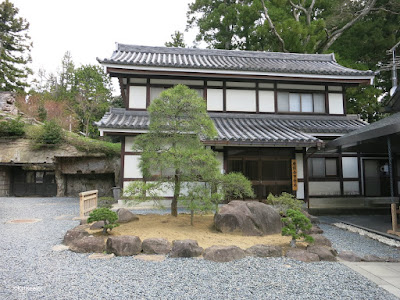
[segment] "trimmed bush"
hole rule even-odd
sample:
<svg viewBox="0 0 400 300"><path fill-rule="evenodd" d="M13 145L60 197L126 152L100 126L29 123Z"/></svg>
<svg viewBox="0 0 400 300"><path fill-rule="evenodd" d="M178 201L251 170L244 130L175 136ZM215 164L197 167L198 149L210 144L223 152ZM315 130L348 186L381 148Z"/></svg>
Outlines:
<svg viewBox="0 0 400 300"><path fill-rule="evenodd" d="M229 201L238 199L253 198L255 197L252 187L251 183L242 173L232 172L222 176L222 191L226 200Z"/></svg>
<svg viewBox="0 0 400 300"><path fill-rule="evenodd" d="M304 214L297 210L288 209L286 213L286 217L281 219L284 225L285 225L282 229L282 236L291 236L292 238L290 245L292 247L296 247L296 241L301 238L304 238L304 241L311 243L315 240L310 236L305 233L306 231L311 229L312 225L310 221Z"/></svg>
<svg viewBox="0 0 400 300"><path fill-rule="evenodd" d="M114 212L107 208L103 207L104 208L99 208L92 211L90 214L87 222L90 223L98 221L103 221L104 223L103 230L103 234L107 234L107 230L111 230L110 231L114 228L119 226L119 224L115 223L118 219L118 214Z"/></svg>
<svg viewBox="0 0 400 300"><path fill-rule="evenodd" d="M292 210L301 211L304 202L295 198L293 195L285 192L284 192L279 196L275 196L270 193L267 198L266 203L267 204L273 205L276 209L278 209L280 214L282 215L286 215L287 211L287 210L292 209Z"/></svg>

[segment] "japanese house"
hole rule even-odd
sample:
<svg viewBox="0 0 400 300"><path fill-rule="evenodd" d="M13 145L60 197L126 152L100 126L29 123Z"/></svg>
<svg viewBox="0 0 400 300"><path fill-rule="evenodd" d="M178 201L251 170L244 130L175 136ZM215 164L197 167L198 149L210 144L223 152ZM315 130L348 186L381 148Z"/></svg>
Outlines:
<svg viewBox="0 0 400 300"><path fill-rule="evenodd" d="M337 63L333 54L303 54L154 47L118 44L110 58L98 59L112 77L118 78L125 108L112 108L97 124L101 135L120 135L123 141L121 157L121 185L125 186L134 180L143 180L138 166L140 154L132 151L132 144L136 135L146 132L150 120L146 111L152 100L159 96L162 91L177 84L184 84L197 91L207 104L207 108L218 132L218 138L213 141L204 141L205 145L216 151L221 164L221 172L239 171L251 180L258 199L265 199L269 193L277 194L286 191L310 203L323 203L335 198L364 203L365 196L375 196L377 187L372 187L368 173L372 163L384 166L384 157L363 159L359 150L343 151L323 151L327 142L367 125L355 115L348 115L346 111L345 92L346 87L372 83L375 74L371 71L361 71L344 67Z"/></svg>

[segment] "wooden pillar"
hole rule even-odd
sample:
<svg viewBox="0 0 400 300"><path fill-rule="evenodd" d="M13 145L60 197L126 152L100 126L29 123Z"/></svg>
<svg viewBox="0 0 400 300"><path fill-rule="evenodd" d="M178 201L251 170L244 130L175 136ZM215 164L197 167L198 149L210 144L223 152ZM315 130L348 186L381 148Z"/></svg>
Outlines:
<svg viewBox="0 0 400 300"><path fill-rule="evenodd" d="M394 186L393 165L392 152L391 145L391 141L390 136L387 136L387 147L389 164L389 168L390 186L391 205L392 225L392 229L395 233L397 230L397 204L395 203L394 194Z"/></svg>

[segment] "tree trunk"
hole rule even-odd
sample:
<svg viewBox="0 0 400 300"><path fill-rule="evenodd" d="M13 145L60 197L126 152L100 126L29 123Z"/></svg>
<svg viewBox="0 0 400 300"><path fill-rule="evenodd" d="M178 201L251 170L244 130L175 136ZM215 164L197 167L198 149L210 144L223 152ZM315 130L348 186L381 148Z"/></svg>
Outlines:
<svg viewBox="0 0 400 300"><path fill-rule="evenodd" d="M194 211L192 208L191 213L191 226L195 225L194 224Z"/></svg>
<svg viewBox="0 0 400 300"><path fill-rule="evenodd" d="M179 175L179 170L176 170L174 178L174 193L173 198L171 204L171 215L175 217L177 217L178 213L177 212L177 205L178 199L180 192L180 181L178 173Z"/></svg>
<svg viewBox="0 0 400 300"><path fill-rule="evenodd" d="M290 247L292 248L296 248L296 239L292 238L292 240L290 242Z"/></svg>

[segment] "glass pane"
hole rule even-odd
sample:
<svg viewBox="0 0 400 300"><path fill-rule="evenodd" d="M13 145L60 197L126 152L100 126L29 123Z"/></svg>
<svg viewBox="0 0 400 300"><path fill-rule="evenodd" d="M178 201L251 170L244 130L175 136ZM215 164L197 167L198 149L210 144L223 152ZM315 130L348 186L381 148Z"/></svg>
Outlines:
<svg viewBox="0 0 400 300"><path fill-rule="evenodd" d="M288 112L289 110L289 93L285 92L279 92L278 95L278 111L281 112Z"/></svg>
<svg viewBox="0 0 400 300"><path fill-rule="evenodd" d="M36 183L43 183L44 172L36 172Z"/></svg>
<svg viewBox="0 0 400 300"><path fill-rule="evenodd" d="M238 172L243 173L243 164L242 160L228 160L228 172Z"/></svg>
<svg viewBox="0 0 400 300"><path fill-rule="evenodd" d="M292 112L300 112L300 94L296 93L290 93L289 96L289 111Z"/></svg>
<svg viewBox="0 0 400 300"><path fill-rule="evenodd" d="M325 177L325 159L323 158L312 158L308 161L310 161L310 177Z"/></svg>
<svg viewBox="0 0 400 300"><path fill-rule="evenodd" d="M258 178L258 161L254 160L246 160L245 162L245 166L244 175L250 180L257 180Z"/></svg>
<svg viewBox="0 0 400 300"><path fill-rule="evenodd" d="M159 97L162 92L163 90L164 92L164 88L155 87L151 87L150 90L150 100L151 102L155 99Z"/></svg>
<svg viewBox="0 0 400 300"><path fill-rule="evenodd" d="M317 113L325 113L325 95L323 94L314 94L314 112Z"/></svg>
<svg viewBox="0 0 400 300"><path fill-rule="evenodd" d="M328 157L325 161L326 165L326 176L337 176L337 159L335 158L328 159Z"/></svg>
<svg viewBox="0 0 400 300"><path fill-rule="evenodd" d="M301 111L304 112L313 112L313 107L312 94L302 94L301 97Z"/></svg>

